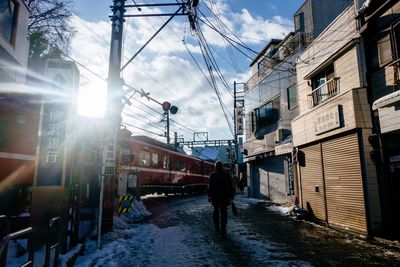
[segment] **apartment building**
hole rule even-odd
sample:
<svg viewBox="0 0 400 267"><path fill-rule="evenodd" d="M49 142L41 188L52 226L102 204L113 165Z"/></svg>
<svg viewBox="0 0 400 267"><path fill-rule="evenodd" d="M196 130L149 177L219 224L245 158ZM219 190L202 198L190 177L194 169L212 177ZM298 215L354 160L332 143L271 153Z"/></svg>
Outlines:
<svg viewBox="0 0 400 267"><path fill-rule="evenodd" d="M305 209L317 219L330 225L344 228L365 234L374 234L379 232L382 227L379 194L376 169L370 155L373 148L369 141L372 131L372 123L366 85L366 73L364 49L355 19L356 15L356 7L352 4L339 15L313 42L299 58L296 65L299 106L299 114L292 122L293 144L298 150L298 163L299 205Z"/></svg>
<svg viewBox="0 0 400 267"><path fill-rule="evenodd" d="M293 203L297 194L294 181L295 175L293 167L291 154L293 149L292 137L291 120L298 115L300 100L297 94L296 66L297 60L309 43L339 14L352 2L348 0L344 0L332 2L317 0L306 0L294 15L294 31L285 36L282 40L272 39L252 62L250 66L252 70L252 77L246 82L244 101L245 105L246 139L243 148L245 161L247 165L247 183L249 187L249 194L254 197L266 197L277 203L286 204Z"/></svg>
<svg viewBox="0 0 400 267"><path fill-rule="evenodd" d="M373 134L368 138L373 147L371 156L377 168L384 229L384 235L389 238L400 239L400 206L397 198L400 182L400 109L400 1L355 1L358 13L357 17L366 52L368 101L372 108L373 128Z"/></svg>

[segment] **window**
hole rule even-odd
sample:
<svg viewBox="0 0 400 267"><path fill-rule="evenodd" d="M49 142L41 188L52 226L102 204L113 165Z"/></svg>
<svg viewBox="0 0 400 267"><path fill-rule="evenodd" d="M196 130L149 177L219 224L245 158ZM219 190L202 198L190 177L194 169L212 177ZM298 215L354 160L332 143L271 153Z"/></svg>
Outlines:
<svg viewBox="0 0 400 267"><path fill-rule="evenodd" d="M253 132L257 131L259 129L267 126L275 122L279 119L279 97L278 97L273 100L256 109L252 112L252 128Z"/></svg>
<svg viewBox="0 0 400 267"><path fill-rule="evenodd" d="M176 159L175 162L175 170L178 171L186 171L186 161L181 159Z"/></svg>
<svg viewBox="0 0 400 267"><path fill-rule="evenodd" d="M150 166L150 156L151 158L150 152L144 151L139 151L139 166L146 166L146 167Z"/></svg>
<svg viewBox="0 0 400 267"><path fill-rule="evenodd" d="M308 96L309 106L310 108L315 106L333 97L339 93L339 78L335 78L334 69L333 63L316 75L311 79L312 83L312 92Z"/></svg>
<svg viewBox="0 0 400 267"><path fill-rule="evenodd" d="M165 155L163 159L163 169L169 169L169 156Z"/></svg>
<svg viewBox="0 0 400 267"><path fill-rule="evenodd" d="M394 51L396 54L396 60L400 59L400 21L396 21L398 22L394 24L392 29L392 33L393 45Z"/></svg>
<svg viewBox="0 0 400 267"><path fill-rule="evenodd" d="M378 44L378 52L379 66L381 67L392 61L392 52L390 40L390 35L388 34L386 35L378 41L377 46Z"/></svg>
<svg viewBox="0 0 400 267"><path fill-rule="evenodd" d="M297 106L297 90L296 84L294 84L287 89L288 107L289 110L292 109Z"/></svg>
<svg viewBox="0 0 400 267"><path fill-rule="evenodd" d="M295 16L295 31L298 32L305 32L305 26L304 13L302 12L296 15Z"/></svg>
<svg viewBox="0 0 400 267"><path fill-rule="evenodd" d="M152 153L152 162L151 160L152 164L151 162L152 167L156 167L156 169L159 165L159 154L155 153Z"/></svg>
<svg viewBox="0 0 400 267"><path fill-rule="evenodd" d="M3 37L13 44L14 43L17 18L18 6L15 0L0 0L0 30Z"/></svg>

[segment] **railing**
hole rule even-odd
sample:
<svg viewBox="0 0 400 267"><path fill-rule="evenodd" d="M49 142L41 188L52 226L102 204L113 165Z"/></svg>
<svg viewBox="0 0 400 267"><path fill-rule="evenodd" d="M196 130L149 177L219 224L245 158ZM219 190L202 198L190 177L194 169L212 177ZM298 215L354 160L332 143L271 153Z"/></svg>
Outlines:
<svg viewBox="0 0 400 267"><path fill-rule="evenodd" d="M10 230L10 223L9 218L5 215L0 215L0 239L1 239L5 236L9 234Z"/></svg>
<svg viewBox="0 0 400 267"><path fill-rule="evenodd" d="M60 217L57 217L50 219L48 227L48 238L46 246L45 265L43 266L47 267L51 266L50 264L50 259L51 253L54 249L54 257L53 264L52 266L57 267L58 265L59 251L60 244L59 237L59 231L61 219Z"/></svg>
<svg viewBox="0 0 400 267"><path fill-rule="evenodd" d="M0 244L0 266L6 266L7 261L7 257L8 247L9 241L19 239L24 236L27 236L27 245L29 253L28 256L28 261L21 265L21 267L24 267L33 266L34 257L33 236L33 231L32 227L28 227L19 231L9 234L3 238L2 242Z"/></svg>
<svg viewBox="0 0 400 267"><path fill-rule="evenodd" d="M279 46L278 50L273 56L268 59L270 59L268 64L269 66L265 66L255 73L252 76L245 84L245 92L253 88L262 81L270 74L275 70L279 69L278 65L297 51L301 47L306 46L312 42L312 34L302 32L298 32L294 36L287 41L289 42L284 42L282 46Z"/></svg>
<svg viewBox="0 0 400 267"><path fill-rule="evenodd" d="M308 102L309 108L311 108L320 104L324 102L338 94L340 89L339 84L339 78L332 78L332 79L321 85L315 89L307 96L308 98Z"/></svg>

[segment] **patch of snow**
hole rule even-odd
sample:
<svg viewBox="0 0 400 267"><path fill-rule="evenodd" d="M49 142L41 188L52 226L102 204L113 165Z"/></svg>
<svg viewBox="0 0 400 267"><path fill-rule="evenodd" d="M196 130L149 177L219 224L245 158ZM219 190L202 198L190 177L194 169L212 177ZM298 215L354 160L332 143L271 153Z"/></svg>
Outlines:
<svg viewBox="0 0 400 267"><path fill-rule="evenodd" d="M274 212L279 213L283 215L288 215L293 208L294 207L287 207L276 205L270 205L272 206L267 206L267 210L268 209Z"/></svg>
<svg viewBox="0 0 400 267"><path fill-rule="evenodd" d="M138 201L135 199L132 204L132 207L130 212L126 214L121 215L121 217L125 218L128 223L132 223L140 221L147 217L151 215L151 213L147 210L142 201Z"/></svg>
<svg viewBox="0 0 400 267"><path fill-rule="evenodd" d="M59 261L61 265L61 267L65 267L67 266L67 262L82 249L82 244L80 243L77 245L66 253L67 254L60 254L59 257Z"/></svg>
<svg viewBox="0 0 400 267"><path fill-rule="evenodd" d="M26 212L22 212L22 213L17 216L19 217L30 217L31 215L29 212L25 211Z"/></svg>

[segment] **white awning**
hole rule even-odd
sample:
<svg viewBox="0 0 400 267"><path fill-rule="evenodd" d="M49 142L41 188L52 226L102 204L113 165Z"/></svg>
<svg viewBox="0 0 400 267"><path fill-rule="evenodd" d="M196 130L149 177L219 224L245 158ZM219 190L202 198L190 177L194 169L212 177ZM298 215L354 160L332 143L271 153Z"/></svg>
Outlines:
<svg viewBox="0 0 400 267"><path fill-rule="evenodd" d="M394 92L384 96L378 99L373 103L372 108L373 110L377 110L379 108L385 107L393 104L400 101L400 90L398 90Z"/></svg>

